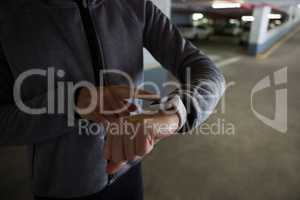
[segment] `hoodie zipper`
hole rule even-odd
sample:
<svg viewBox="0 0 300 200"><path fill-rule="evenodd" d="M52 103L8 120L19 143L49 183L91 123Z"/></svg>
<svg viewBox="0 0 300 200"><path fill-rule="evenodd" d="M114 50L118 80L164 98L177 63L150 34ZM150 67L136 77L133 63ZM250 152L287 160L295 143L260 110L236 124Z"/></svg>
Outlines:
<svg viewBox="0 0 300 200"><path fill-rule="evenodd" d="M101 69L104 69L104 61L102 53L103 53L101 43L95 28L90 9L89 4L89 0L75 0L78 6L80 13L83 25L89 48L93 66L94 76L96 84L96 86L99 86L100 82L100 73L99 73Z"/></svg>
<svg viewBox="0 0 300 200"><path fill-rule="evenodd" d="M104 61L103 50L101 45L101 41L98 37L97 34L91 14L91 12L89 6L89 0L75 0L78 6L83 24L90 51L90 53L92 60L94 73L95 83L96 81L96 86L99 86L100 82L100 73L99 73L101 69L104 69ZM108 175L108 183L112 182L112 179L115 177L112 175ZM103 81L104 85L106 85L106 81L103 76Z"/></svg>

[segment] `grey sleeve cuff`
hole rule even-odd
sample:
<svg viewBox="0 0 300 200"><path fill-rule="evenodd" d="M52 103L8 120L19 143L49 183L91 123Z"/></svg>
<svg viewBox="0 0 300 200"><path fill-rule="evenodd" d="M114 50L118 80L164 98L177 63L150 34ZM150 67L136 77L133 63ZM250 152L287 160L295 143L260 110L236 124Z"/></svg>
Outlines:
<svg viewBox="0 0 300 200"><path fill-rule="evenodd" d="M179 123L179 130L186 124L187 120L187 112L186 108L179 95L173 95L173 96L169 98L169 99L165 104L165 108L168 109L175 109L176 112L179 117L180 122Z"/></svg>
<svg viewBox="0 0 300 200"><path fill-rule="evenodd" d="M183 102L179 95L175 94L171 94L170 96L165 97L159 101L157 102L155 102L144 110L144 113L146 113L150 114L154 112L154 113L160 111L167 111L165 112L171 111L174 115L175 113L178 115L179 119L179 125L178 130L180 130L184 127L187 122L187 112L186 107Z"/></svg>

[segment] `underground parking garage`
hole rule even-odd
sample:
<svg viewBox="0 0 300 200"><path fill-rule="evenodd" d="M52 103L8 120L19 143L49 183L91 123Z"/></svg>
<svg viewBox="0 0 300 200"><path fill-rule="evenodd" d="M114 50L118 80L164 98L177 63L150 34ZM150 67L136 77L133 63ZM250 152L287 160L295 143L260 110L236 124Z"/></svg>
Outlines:
<svg viewBox="0 0 300 200"><path fill-rule="evenodd" d="M0 192L0 199L7 200L71 199L108 200L215 200L219 199L260 200L298 200L300 196L300 139L299 88L300 0L126 0L14 0L0 3Z"/></svg>

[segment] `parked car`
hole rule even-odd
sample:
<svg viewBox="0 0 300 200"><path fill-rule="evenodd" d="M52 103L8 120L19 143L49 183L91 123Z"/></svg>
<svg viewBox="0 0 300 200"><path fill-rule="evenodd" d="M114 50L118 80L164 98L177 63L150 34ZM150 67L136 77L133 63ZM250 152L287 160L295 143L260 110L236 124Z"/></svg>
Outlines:
<svg viewBox="0 0 300 200"><path fill-rule="evenodd" d="M240 45L245 46L247 46L249 44L250 36L250 32L249 31L245 31L241 34L240 39Z"/></svg>
<svg viewBox="0 0 300 200"><path fill-rule="evenodd" d="M209 39L210 36L214 34L214 29L212 27L208 26L198 26L197 29L198 30L197 39Z"/></svg>
<svg viewBox="0 0 300 200"><path fill-rule="evenodd" d="M243 31L240 36L240 45L245 46L247 46L248 45L250 41L250 38L251 24L249 23L245 24L244 23L243 30Z"/></svg>
<svg viewBox="0 0 300 200"><path fill-rule="evenodd" d="M213 33L214 32L212 27L206 26L202 26L186 25L182 25L178 27L184 37L188 39L192 40L199 39L197 40L204 39L208 39Z"/></svg>
<svg viewBox="0 0 300 200"><path fill-rule="evenodd" d="M228 24L224 27L223 32L226 36L227 35L236 36L241 34L243 30L238 26L240 25L232 24Z"/></svg>

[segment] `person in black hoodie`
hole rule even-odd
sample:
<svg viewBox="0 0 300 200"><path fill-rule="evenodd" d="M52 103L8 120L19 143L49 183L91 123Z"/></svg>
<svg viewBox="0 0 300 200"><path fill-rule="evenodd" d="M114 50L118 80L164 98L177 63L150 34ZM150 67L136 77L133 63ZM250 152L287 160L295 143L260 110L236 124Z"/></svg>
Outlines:
<svg viewBox="0 0 300 200"><path fill-rule="evenodd" d="M143 198L143 191L140 161L134 163L136 156L143 157L153 149L155 142L163 136L188 131L197 127L206 120L217 104L224 92L225 86L224 77L212 61L188 41L183 38L178 30L170 21L151 1L145 0L12 0L0 2L0 145L27 145L31 159L33 193L36 199L123 199L137 200ZM92 96L103 96L106 102L98 102L98 106L105 103L112 111L124 104L127 88L123 96L118 94L124 90L124 80L113 76L104 76L103 81L99 75L100 70L116 70L124 72L132 79L136 88L143 83L143 48L147 49L161 64L166 69L174 75L182 86L168 95L164 104L174 112L170 114L160 112L152 115L141 114L133 118L128 115L129 110L111 115L105 115L95 110L84 114L75 112L75 106L85 108L85 103L90 101ZM165 133L153 129L149 131L160 137L145 138L140 130L134 140L142 151L130 152L130 145L116 136L112 136L112 129L106 129L97 135L79 134L80 120L86 119L102 124L114 122L121 125L120 118L135 125L139 123L162 124L176 124ZM89 82L97 88L96 92L87 94L86 88L78 87L72 93L63 97L59 104L50 104L53 94L62 94L61 83L66 81L71 87L83 81ZM138 93L137 98L153 99L153 94L142 90L134 90ZM30 114L20 108L26 106L39 112ZM74 108L75 118L70 118L65 109ZM113 176L109 174L126 168L122 175ZM54 86L49 88L50 73L54 79ZM26 79L22 79L27 72L32 73ZM190 74L189 81L184 74Z"/></svg>

